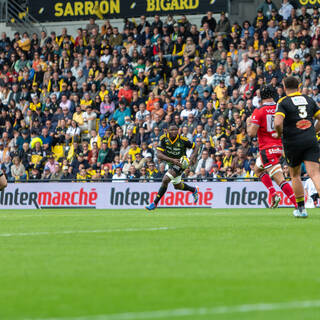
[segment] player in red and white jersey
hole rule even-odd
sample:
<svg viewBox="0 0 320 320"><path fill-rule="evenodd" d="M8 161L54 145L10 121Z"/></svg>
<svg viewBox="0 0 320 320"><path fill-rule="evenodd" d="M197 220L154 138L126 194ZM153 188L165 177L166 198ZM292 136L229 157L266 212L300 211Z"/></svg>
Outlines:
<svg viewBox="0 0 320 320"><path fill-rule="evenodd" d="M295 196L291 185L285 180L280 163L280 159L283 152L282 142L281 138L278 138L274 126L274 120L276 109L276 103L273 98L274 92L272 88L268 86L263 86L260 90L260 94L262 102L262 106L254 110L252 116L247 119L247 131L249 136L253 137L257 135L259 144L259 155L256 161L255 169L255 173L270 192L272 200L271 208L276 208L280 202L280 198L277 194L272 182L272 177L291 201L294 206L297 207Z"/></svg>

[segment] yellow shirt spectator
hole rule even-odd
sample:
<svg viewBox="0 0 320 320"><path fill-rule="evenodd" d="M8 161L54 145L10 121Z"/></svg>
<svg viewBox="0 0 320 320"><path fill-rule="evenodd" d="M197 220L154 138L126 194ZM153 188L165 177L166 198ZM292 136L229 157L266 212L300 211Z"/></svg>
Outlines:
<svg viewBox="0 0 320 320"><path fill-rule="evenodd" d="M214 90L214 93L216 93L218 99L220 100L224 99L226 95L227 89L224 85L222 86L221 87L221 83L220 85L216 86Z"/></svg>
<svg viewBox="0 0 320 320"><path fill-rule="evenodd" d="M136 159L135 155L138 153L141 153L141 149L139 147L135 146L131 148L130 149L128 153L128 155L131 155L132 157L132 161L135 161Z"/></svg>
<svg viewBox="0 0 320 320"><path fill-rule="evenodd" d="M301 66L303 66L303 62L300 60L298 61L295 59L291 66L291 70L296 73L298 73L300 70Z"/></svg>
<svg viewBox="0 0 320 320"><path fill-rule="evenodd" d="M107 94L108 96L109 91L107 90L102 91L102 89L99 93L99 95L101 99L101 101L104 101L104 98Z"/></svg>
<svg viewBox="0 0 320 320"><path fill-rule="evenodd" d="M80 105L83 106L88 107L86 106L91 106L93 102L90 98L90 100L82 99L80 101Z"/></svg>
<svg viewBox="0 0 320 320"><path fill-rule="evenodd" d="M35 111L41 109L42 107L40 102L37 103L31 102L29 106L30 110Z"/></svg>
<svg viewBox="0 0 320 320"><path fill-rule="evenodd" d="M30 50L31 46L31 41L28 37L27 33L24 33L23 36L23 38L18 41L18 44L21 49L26 52L28 52Z"/></svg>
<svg viewBox="0 0 320 320"><path fill-rule="evenodd" d="M80 182L86 182L86 181L88 178L88 176L85 169L81 169L79 173L77 175L77 181Z"/></svg>
<svg viewBox="0 0 320 320"><path fill-rule="evenodd" d="M83 113L82 114L81 109L79 112L79 110L73 114L73 119L76 123L77 122L78 125L81 126L84 124Z"/></svg>

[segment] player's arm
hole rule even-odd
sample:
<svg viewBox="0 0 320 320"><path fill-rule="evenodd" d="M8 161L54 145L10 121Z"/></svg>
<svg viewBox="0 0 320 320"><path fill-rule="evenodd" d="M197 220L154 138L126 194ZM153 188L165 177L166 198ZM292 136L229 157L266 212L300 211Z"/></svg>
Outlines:
<svg viewBox="0 0 320 320"><path fill-rule="evenodd" d="M284 100L283 98L278 101L278 102L274 120L274 126L277 134L277 138L279 138L282 136L283 128L283 124L286 114L283 103L282 101Z"/></svg>
<svg viewBox="0 0 320 320"><path fill-rule="evenodd" d="M188 139L184 137L180 138L183 140L187 149L193 149L193 151L190 157L190 163L191 165L195 164L197 159L198 153L200 146L198 145L196 146L194 142L192 142Z"/></svg>
<svg viewBox="0 0 320 320"><path fill-rule="evenodd" d="M320 114L319 117L316 117L317 121L315 123L315 127L316 133L319 133L320 131Z"/></svg>
<svg viewBox="0 0 320 320"><path fill-rule="evenodd" d="M320 109L317 103L313 101L314 103L314 116L313 116L316 120L314 127L315 126L316 133L319 133L320 131Z"/></svg>
<svg viewBox="0 0 320 320"><path fill-rule="evenodd" d="M280 138L282 135L283 130L283 126L284 116L281 114L276 113L274 121L274 124L277 135L277 138Z"/></svg>
<svg viewBox="0 0 320 320"><path fill-rule="evenodd" d="M161 147L157 147L157 157L159 160L169 162L180 167L182 167L182 165L179 160L180 159L175 159L171 158L164 154L164 149L161 150Z"/></svg>
<svg viewBox="0 0 320 320"><path fill-rule="evenodd" d="M190 164L192 165L196 163L197 158L199 151L200 146L198 145L194 147L193 150L193 151L190 157Z"/></svg>
<svg viewBox="0 0 320 320"><path fill-rule="evenodd" d="M250 137L255 137L257 134L259 127L260 126L256 123L252 122L252 117L248 117L250 118L247 118L246 122L247 126L247 132Z"/></svg>

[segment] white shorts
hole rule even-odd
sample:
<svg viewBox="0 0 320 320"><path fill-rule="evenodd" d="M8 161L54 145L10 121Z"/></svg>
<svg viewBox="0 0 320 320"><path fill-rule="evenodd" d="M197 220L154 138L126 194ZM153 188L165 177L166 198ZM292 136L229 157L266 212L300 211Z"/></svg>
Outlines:
<svg viewBox="0 0 320 320"><path fill-rule="evenodd" d="M173 185L177 185L181 183L182 177L181 175L176 177L174 177L168 172L165 174L170 178L171 182Z"/></svg>
<svg viewBox="0 0 320 320"><path fill-rule="evenodd" d="M264 168L260 155L260 153L256 160L256 166L260 169L264 169Z"/></svg>

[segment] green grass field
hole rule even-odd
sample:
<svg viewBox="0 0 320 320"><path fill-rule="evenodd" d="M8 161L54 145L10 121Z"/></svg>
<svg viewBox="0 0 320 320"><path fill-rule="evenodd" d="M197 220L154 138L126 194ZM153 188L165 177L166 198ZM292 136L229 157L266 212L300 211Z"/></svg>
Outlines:
<svg viewBox="0 0 320 320"><path fill-rule="evenodd" d="M135 320L172 319L195 320L213 319L230 320L258 319L293 320L320 319L320 210L309 210L310 218L303 220L292 218L292 209L264 210L161 209L149 214L142 210L125 211L78 210L2 211L0 215L0 319L111 320Z"/></svg>

